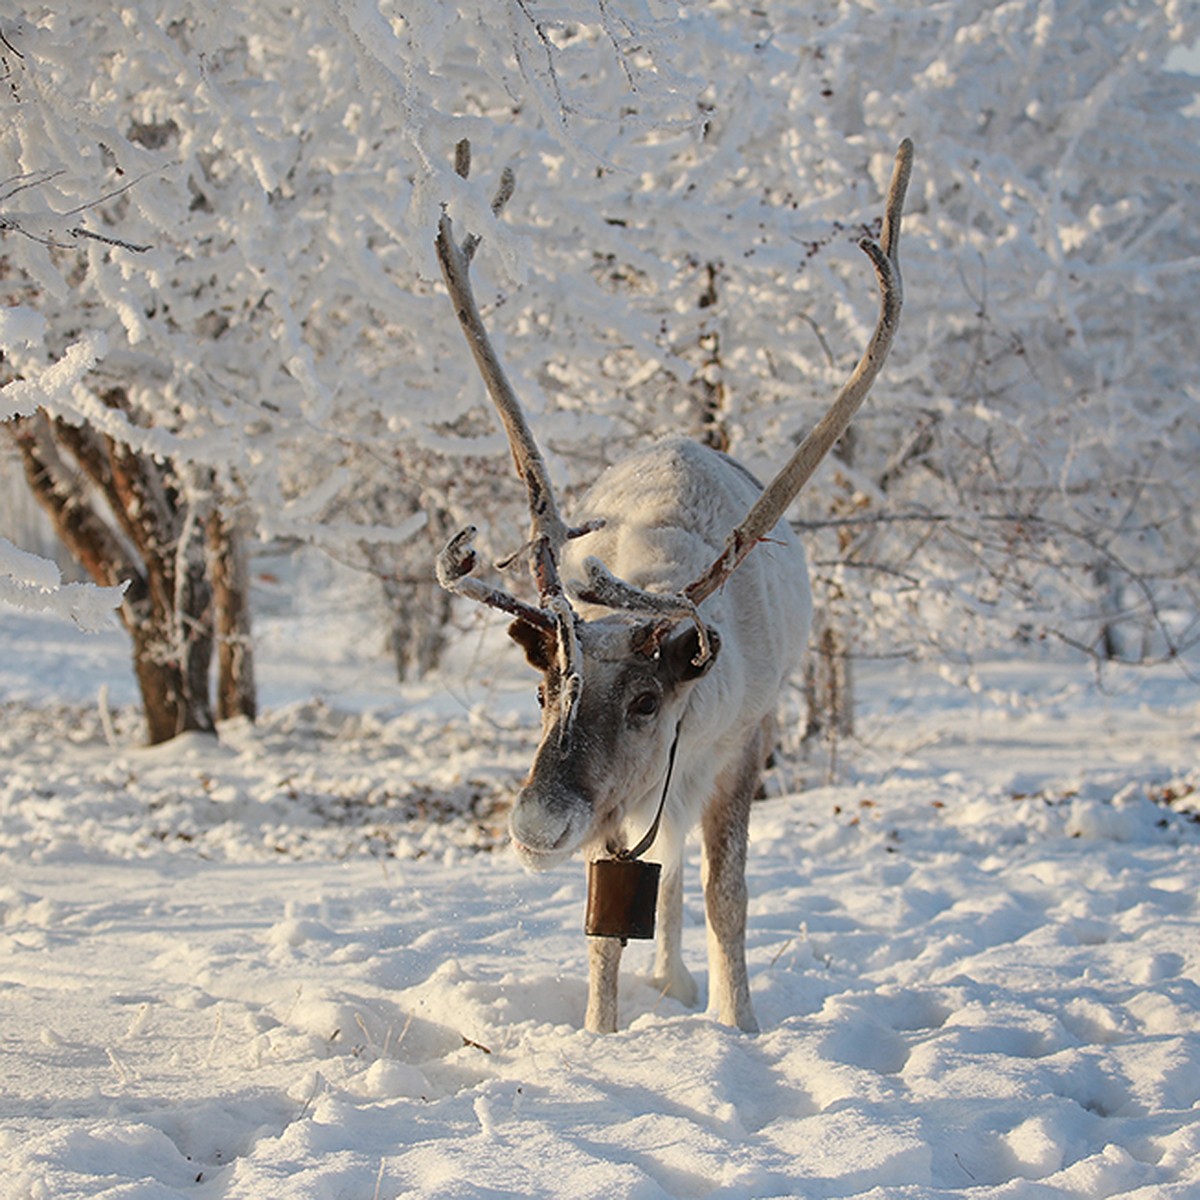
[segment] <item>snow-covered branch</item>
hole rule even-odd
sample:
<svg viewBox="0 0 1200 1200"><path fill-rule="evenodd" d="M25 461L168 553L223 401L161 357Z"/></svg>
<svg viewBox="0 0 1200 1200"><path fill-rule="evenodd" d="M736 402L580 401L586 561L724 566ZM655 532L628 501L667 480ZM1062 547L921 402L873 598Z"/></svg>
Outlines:
<svg viewBox="0 0 1200 1200"><path fill-rule="evenodd" d="M4 538L0 538L0 601L26 611L47 613L72 622L85 631L95 632L115 626L114 610L120 606L125 588L121 586L100 588L88 583L64 583L56 565L48 560L20 549Z"/></svg>

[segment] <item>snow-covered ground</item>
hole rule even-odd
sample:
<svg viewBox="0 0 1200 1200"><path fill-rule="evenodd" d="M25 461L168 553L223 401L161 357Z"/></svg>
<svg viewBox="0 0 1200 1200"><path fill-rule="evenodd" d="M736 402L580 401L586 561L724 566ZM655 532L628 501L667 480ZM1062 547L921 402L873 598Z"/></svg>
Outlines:
<svg viewBox="0 0 1200 1200"><path fill-rule="evenodd" d="M503 846L503 795L528 761L534 715L530 686L513 656L493 657L492 642L463 639L461 684L401 691L378 666L330 643L327 624L263 627L263 721L155 749L139 748L124 641L13 613L0 617L0 1197L133 1198L655 1197L1156 1198L1200 1197L1200 692L1178 671L1109 674L1101 691L1086 669L1040 663L981 666L973 691L897 665L867 673L860 741L841 749L842 782L822 785L820 764L780 763L753 822L749 963L761 1035L735 1033L658 995L647 982L649 946L631 944L622 988L623 1032L604 1038L581 1032L585 962L580 867L528 877ZM684 948L703 989L703 916L692 863Z"/></svg>

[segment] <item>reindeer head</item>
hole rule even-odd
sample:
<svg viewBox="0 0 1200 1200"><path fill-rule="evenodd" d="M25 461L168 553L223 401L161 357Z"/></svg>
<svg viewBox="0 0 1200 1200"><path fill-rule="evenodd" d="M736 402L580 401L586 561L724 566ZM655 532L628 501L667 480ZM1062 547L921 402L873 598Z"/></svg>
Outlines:
<svg viewBox="0 0 1200 1200"><path fill-rule="evenodd" d="M911 169L913 146L906 138L897 154L879 242L864 238L860 243L875 267L881 298L879 319L863 357L829 409L727 539L725 549L703 574L675 595L649 593L616 578L594 557L583 560L585 580L570 589L578 600L613 611L595 620L584 620L574 611L557 571L563 546L597 526L569 527L561 520L545 465L516 396L493 349L474 298L468 269L480 237L454 238L449 216L443 212L436 241L439 263L464 334L504 426L518 474L526 487L531 517L530 539L516 557L527 556L540 599L535 606L471 576L477 563L471 526L452 539L438 559L438 577L443 586L515 616L510 633L524 648L531 664L541 671L542 735L532 770L515 803L510 824L518 854L529 867L547 867L585 843L614 836L624 814L662 787L680 720L692 688L709 669L719 648L715 633L704 625L696 607L719 588L755 545L766 536L850 422L886 358L899 319L902 292L897 253L901 211ZM513 192L513 174L505 171L491 208L497 216ZM465 179L470 171L469 147L464 140L456 149L456 170Z"/></svg>
<svg viewBox="0 0 1200 1200"><path fill-rule="evenodd" d="M556 634L518 618L508 632L525 649L527 660L544 676L537 692L542 713L542 737L530 774L516 799L509 822L515 848L525 866L538 871L554 864L584 844L614 841L624 814L661 795L672 748L691 689L713 664L719 643L714 630L706 630L707 654L702 657L700 633L692 622L645 621L621 613L576 625L579 654L576 673L565 673Z"/></svg>

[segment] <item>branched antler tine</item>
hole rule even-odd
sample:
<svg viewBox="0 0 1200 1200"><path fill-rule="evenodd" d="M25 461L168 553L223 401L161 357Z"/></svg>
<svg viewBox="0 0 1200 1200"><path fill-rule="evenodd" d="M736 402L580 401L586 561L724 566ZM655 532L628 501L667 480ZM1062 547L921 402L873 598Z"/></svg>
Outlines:
<svg viewBox="0 0 1200 1200"><path fill-rule="evenodd" d="M490 205L493 217L499 217L514 193L516 180L515 172L510 166L506 166L501 173L500 179ZM463 138L456 144L454 168L459 177L465 180L469 177L471 165L471 147L469 139ZM482 239L478 234L470 233L464 238L461 247L462 254L468 263L472 260Z"/></svg>
<svg viewBox="0 0 1200 1200"><path fill-rule="evenodd" d="M829 409L762 493L741 524L731 534L722 553L704 574L688 586L683 593L697 605L720 588L756 543L766 536L815 472L816 468L846 429L868 393L887 356L899 322L903 293L898 254L902 209L911 174L914 150L912 140L905 138L897 150L885 206L880 243L864 238L859 244L871 260L877 275L880 293L880 312L874 331L859 362Z"/></svg>
<svg viewBox="0 0 1200 1200"><path fill-rule="evenodd" d="M696 665L700 665L712 655L708 631L694 603L686 595L648 592L618 578L595 556L588 556L582 561L586 580L569 582L568 588L576 599L614 609L660 617L676 618L685 617L695 622L699 643Z"/></svg>
<svg viewBox="0 0 1200 1200"><path fill-rule="evenodd" d="M439 584L448 590L452 590L455 583L463 577L470 574L476 566L478 557L472 542L477 532L476 526L470 525L465 527L450 539L438 556L436 563L436 571Z"/></svg>
<svg viewBox="0 0 1200 1200"><path fill-rule="evenodd" d="M507 613L537 627L552 631L557 627L553 615L520 600L506 591L488 585L470 575L477 565L478 555L472 543L477 530L474 526L467 526L449 541L437 558L436 571L439 584L446 590Z"/></svg>
<svg viewBox="0 0 1200 1200"><path fill-rule="evenodd" d="M469 138L462 138L455 144L454 170L461 179L468 180L471 167L471 144ZM460 248L464 260L469 264L472 260L481 240L480 236L469 232L464 238Z"/></svg>
<svg viewBox="0 0 1200 1200"><path fill-rule="evenodd" d="M559 729L560 744L565 746L571 735L582 692L582 653L576 616L566 596L561 593L544 599L544 613L551 618L557 635L556 640L559 670L562 683L559 701L562 718Z"/></svg>
<svg viewBox="0 0 1200 1200"><path fill-rule="evenodd" d="M898 147L894 162L881 229L880 246L895 268L899 268L899 241L904 201L911 178L914 155L914 147L911 138L904 138Z"/></svg>

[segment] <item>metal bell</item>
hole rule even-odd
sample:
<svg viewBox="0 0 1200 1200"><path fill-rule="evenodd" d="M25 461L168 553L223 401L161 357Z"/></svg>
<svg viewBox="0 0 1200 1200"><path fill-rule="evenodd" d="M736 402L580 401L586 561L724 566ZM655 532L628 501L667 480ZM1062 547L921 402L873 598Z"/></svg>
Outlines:
<svg viewBox="0 0 1200 1200"><path fill-rule="evenodd" d="M633 859L603 859L588 863L587 877L588 893L584 932L591 936L620 938L623 942L629 939L650 939L654 938L656 903L661 864Z"/></svg>

